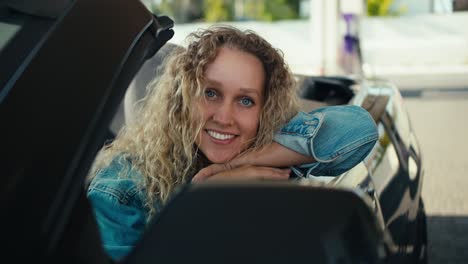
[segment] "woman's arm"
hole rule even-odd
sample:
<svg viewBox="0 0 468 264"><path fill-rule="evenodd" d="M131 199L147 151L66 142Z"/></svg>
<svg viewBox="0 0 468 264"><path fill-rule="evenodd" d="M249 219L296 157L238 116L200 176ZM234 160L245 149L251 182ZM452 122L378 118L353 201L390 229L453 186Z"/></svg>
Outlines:
<svg viewBox="0 0 468 264"><path fill-rule="evenodd" d="M284 180L288 179L291 171L289 168L277 168L265 166L247 165L243 165L236 167L232 167L226 164L213 164L201 170L192 178L192 182L202 182L206 180L219 180L217 181L227 180Z"/></svg>
<svg viewBox="0 0 468 264"><path fill-rule="evenodd" d="M273 143L260 150L246 153L239 156L227 163L223 164L214 164L203 169L194 176L192 180L194 182L200 182L209 178L211 180L218 180L227 179L231 180L240 179L277 180L285 180L289 178L290 173L290 169L277 169L297 165L315 162L313 157L303 155L287 148L277 143L273 142Z"/></svg>
<svg viewBox="0 0 468 264"><path fill-rule="evenodd" d="M203 169L196 175L194 179L207 178L220 172L247 165L250 166L285 167L301 165L307 165L306 174L323 175L337 175L353 167L367 156L378 138L378 134L375 123L369 113L364 109L358 106L345 105L347 106L332 106L317 109L308 113L300 112L285 125L276 135L273 143L260 150L248 152L235 158L227 164L216 164Z"/></svg>
<svg viewBox="0 0 468 264"><path fill-rule="evenodd" d="M238 167L244 165L268 166L273 167L286 167L310 163L316 162L312 156L308 156L301 154L282 145L275 142L273 143L257 151L248 152L237 157L228 163L233 167Z"/></svg>

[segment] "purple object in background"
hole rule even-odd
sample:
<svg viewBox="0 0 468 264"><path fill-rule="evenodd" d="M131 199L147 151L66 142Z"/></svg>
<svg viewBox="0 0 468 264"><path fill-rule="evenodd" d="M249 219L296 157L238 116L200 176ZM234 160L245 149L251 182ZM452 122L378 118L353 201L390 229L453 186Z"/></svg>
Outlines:
<svg viewBox="0 0 468 264"><path fill-rule="evenodd" d="M356 40L356 39L351 33L351 24L355 16L354 14L344 14L342 15L346 23L346 33L344 37L344 48L346 53L350 53L351 54L353 52L354 44Z"/></svg>

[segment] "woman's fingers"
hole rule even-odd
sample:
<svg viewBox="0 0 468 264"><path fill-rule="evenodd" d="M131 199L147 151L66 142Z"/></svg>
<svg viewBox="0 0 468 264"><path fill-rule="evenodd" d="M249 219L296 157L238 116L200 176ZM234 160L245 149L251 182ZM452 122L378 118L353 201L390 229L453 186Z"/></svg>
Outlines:
<svg viewBox="0 0 468 264"><path fill-rule="evenodd" d="M289 179L290 169L282 169L270 167L252 166L245 166L223 171L206 178L204 180L284 180Z"/></svg>
<svg viewBox="0 0 468 264"><path fill-rule="evenodd" d="M232 169L230 165L227 163L225 164L213 164L202 169L192 178L192 182L198 182L203 181L208 178L216 174L227 170L231 170Z"/></svg>

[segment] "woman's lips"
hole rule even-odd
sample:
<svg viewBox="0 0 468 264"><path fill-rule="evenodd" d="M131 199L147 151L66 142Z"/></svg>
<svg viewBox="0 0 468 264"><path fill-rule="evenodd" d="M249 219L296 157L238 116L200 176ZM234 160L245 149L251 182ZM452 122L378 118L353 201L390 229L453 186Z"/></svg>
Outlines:
<svg viewBox="0 0 468 264"><path fill-rule="evenodd" d="M235 139L237 135L229 133L225 133L212 130L208 129L205 129L206 132L212 141L218 144L228 144L235 140Z"/></svg>

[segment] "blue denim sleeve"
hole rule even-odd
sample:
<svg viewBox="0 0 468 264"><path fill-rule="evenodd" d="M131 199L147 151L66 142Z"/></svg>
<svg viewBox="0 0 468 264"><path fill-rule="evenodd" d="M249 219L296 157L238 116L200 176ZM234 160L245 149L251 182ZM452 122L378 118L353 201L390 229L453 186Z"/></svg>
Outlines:
<svg viewBox="0 0 468 264"><path fill-rule="evenodd" d="M278 143L301 154L314 157L317 162L309 164L293 167L293 171L300 176L307 177L310 175L317 176L336 176L352 168L365 158L373 148L378 138L378 134L376 124L368 112L360 106L350 105L342 106L329 106L316 109L308 113L300 112L276 133L274 140Z"/></svg>
<svg viewBox="0 0 468 264"><path fill-rule="evenodd" d="M148 214L142 202L140 189L131 175L120 175L119 173L123 168L114 161L108 167L101 170L91 183L88 189L87 195L92 205L101 236L102 243L105 250L112 259L117 260L128 255L145 230ZM124 172L128 174L134 173L133 169Z"/></svg>

